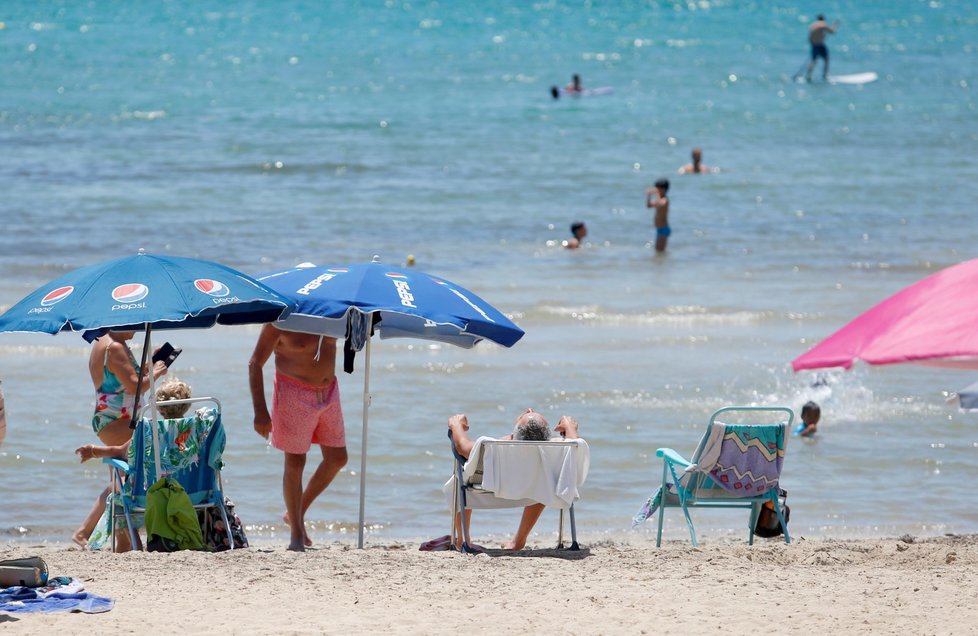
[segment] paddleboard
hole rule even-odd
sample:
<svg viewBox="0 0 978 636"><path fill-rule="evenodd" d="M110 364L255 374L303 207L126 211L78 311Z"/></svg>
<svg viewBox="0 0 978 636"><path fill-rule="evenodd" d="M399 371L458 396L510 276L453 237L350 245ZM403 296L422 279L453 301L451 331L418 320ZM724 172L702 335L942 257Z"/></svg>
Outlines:
<svg viewBox="0 0 978 636"><path fill-rule="evenodd" d="M876 81L878 78L878 74L874 72L865 72L861 73L834 76L836 75L829 76L828 81L832 84L847 84L860 85Z"/></svg>
<svg viewBox="0 0 978 636"><path fill-rule="evenodd" d="M614 87L596 87L598 88L585 89L578 91L569 91L563 88L560 90L561 96L593 96L610 94L614 92Z"/></svg>

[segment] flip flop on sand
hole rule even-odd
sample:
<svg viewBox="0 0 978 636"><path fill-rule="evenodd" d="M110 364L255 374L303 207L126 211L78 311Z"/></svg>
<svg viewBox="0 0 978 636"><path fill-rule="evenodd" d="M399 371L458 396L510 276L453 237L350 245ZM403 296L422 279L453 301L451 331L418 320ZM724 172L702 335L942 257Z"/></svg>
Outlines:
<svg viewBox="0 0 978 636"><path fill-rule="evenodd" d="M445 535L422 543L419 548L420 551L442 551L450 549L451 545L451 539L450 535Z"/></svg>

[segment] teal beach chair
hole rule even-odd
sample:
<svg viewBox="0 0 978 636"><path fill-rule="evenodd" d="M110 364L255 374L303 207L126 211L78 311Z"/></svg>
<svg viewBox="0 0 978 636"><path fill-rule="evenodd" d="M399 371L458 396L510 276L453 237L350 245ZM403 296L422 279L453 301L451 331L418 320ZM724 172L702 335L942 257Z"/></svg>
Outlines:
<svg viewBox="0 0 978 636"><path fill-rule="evenodd" d="M753 544L755 526L762 506L768 505L774 509L784 531L785 543L791 543L786 520L778 495L787 437L793 418L793 411L786 407L760 407L732 406L719 409L711 416L705 433L691 459L687 461L671 448L658 448L655 455L663 459L662 484L634 517L633 527L658 512L658 521L656 545L661 546L664 509L669 508L682 508L693 546L698 544L689 508L740 508L749 510L749 544ZM771 420L773 415L778 421L772 424L725 424L720 418L733 419Z"/></svg>
<svg viewBox="0 0 978 636"><path fill-rule="evenodd" d="M161 448L160 457L161 475L156 474L156 453L150 419L143 416L134 431L126 461L119 459L103 459L117 474L117 479L113 479L113 491L109 506L109 526L112 531L112 547L116 546L114 534L118 515L124 515L134 550L137 545L136 529L141 523L137 516L145 513L147 493L160 477L171 477L183 487L196 510L215 508L223 521L230 548L234 549L234 541L230 534L231 527L225 505L220 473L223 463L222 457L225 446L225 435L221 419L221 406L217 398L203 397L168 401L167 405L186 404L203 404L212 406L199 409L183 418L157 420L156 425Z"/></svg>

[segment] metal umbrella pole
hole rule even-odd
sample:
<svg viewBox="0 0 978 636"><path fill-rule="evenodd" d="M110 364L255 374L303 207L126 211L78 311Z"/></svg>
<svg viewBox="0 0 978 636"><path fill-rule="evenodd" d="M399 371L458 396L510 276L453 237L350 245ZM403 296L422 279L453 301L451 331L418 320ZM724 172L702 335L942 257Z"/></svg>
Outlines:
<svg viewBox="0 0 978 636"><path fill-rule="evenodd" d="M365 351L365 363L362 417L362 431L360 477L359 512L358 535L358 548L362 550L364 543L365 503L366 473L367 443L368 439L368 415L371 399L369 391L369 386L372 331L374 317L371 313L369 317Z"/></svg>

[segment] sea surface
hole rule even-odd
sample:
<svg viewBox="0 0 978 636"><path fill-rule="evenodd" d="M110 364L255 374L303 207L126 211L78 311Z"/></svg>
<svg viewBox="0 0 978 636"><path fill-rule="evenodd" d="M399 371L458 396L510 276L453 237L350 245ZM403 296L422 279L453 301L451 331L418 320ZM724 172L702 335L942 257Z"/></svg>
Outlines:
<svg viewBox="0 0 978 636"><path fill-rule="evenodd" d="M977 379L970 373L903 365L793 374L790 361L874 303L939 269L978 256L978 6L964 1L822 2L661 1L421 2L70 2L9 0L0 6L0 310L64 271L145 250L213 259L253 275L302 262L345 264L380 259L400 266L413 254L417 268L462 284L513 318L527 333L511 350L484 343L469 351L409 340L376 340L372 353L366 504L369 541L446 534L450 518L440 490L452 467L445 422L452 413L467 412L475 434L505 435L519 411L531 405L555 422L563 413L577 417L591 450L591 469L577 509L579 530L591 537L649 536L653 523L631 530L629 520L660 481L659 446L691 454L713 410L735 404L800 406L811 398L822 405L822 423L814 440L790 439L783 475L795 535L837 537L978 532L978 414L959 411L947 397ZM0 334L0 365L9 429L0 451L0 537L26 541L65 540L108 479L101 465L79 463L72 449L94 441L87 344L75 333L54 335ZM252 534L282 538L281 454L254 433L246 369L258 326L166 333L184 352L172 369L199 394L222 399L228 433L225 488ZM362 356L354 373L341 379L351 461L308 514L314 540L354 539L358 515L364 370ZM807 26L819 11L842 22L829 41L833 74L876 71L880 80L859 87L792 80L807 60ZM644 190L660 177L669 177L672 233L666 254L657 256ZM747 535L740 513L697 514L704 538ZM517 511L476 512L475 537L501 536L515 528ZM552 100L548 91L576 73L587 87L614 87L610 95ZM696 145L717 174L676 175ZM576 252L559 246L576 219L588 223L586 246ZM682 514L669 510L667 535L683 539ZM557 524L549 511L538 526L544 545Z"/></svg>

